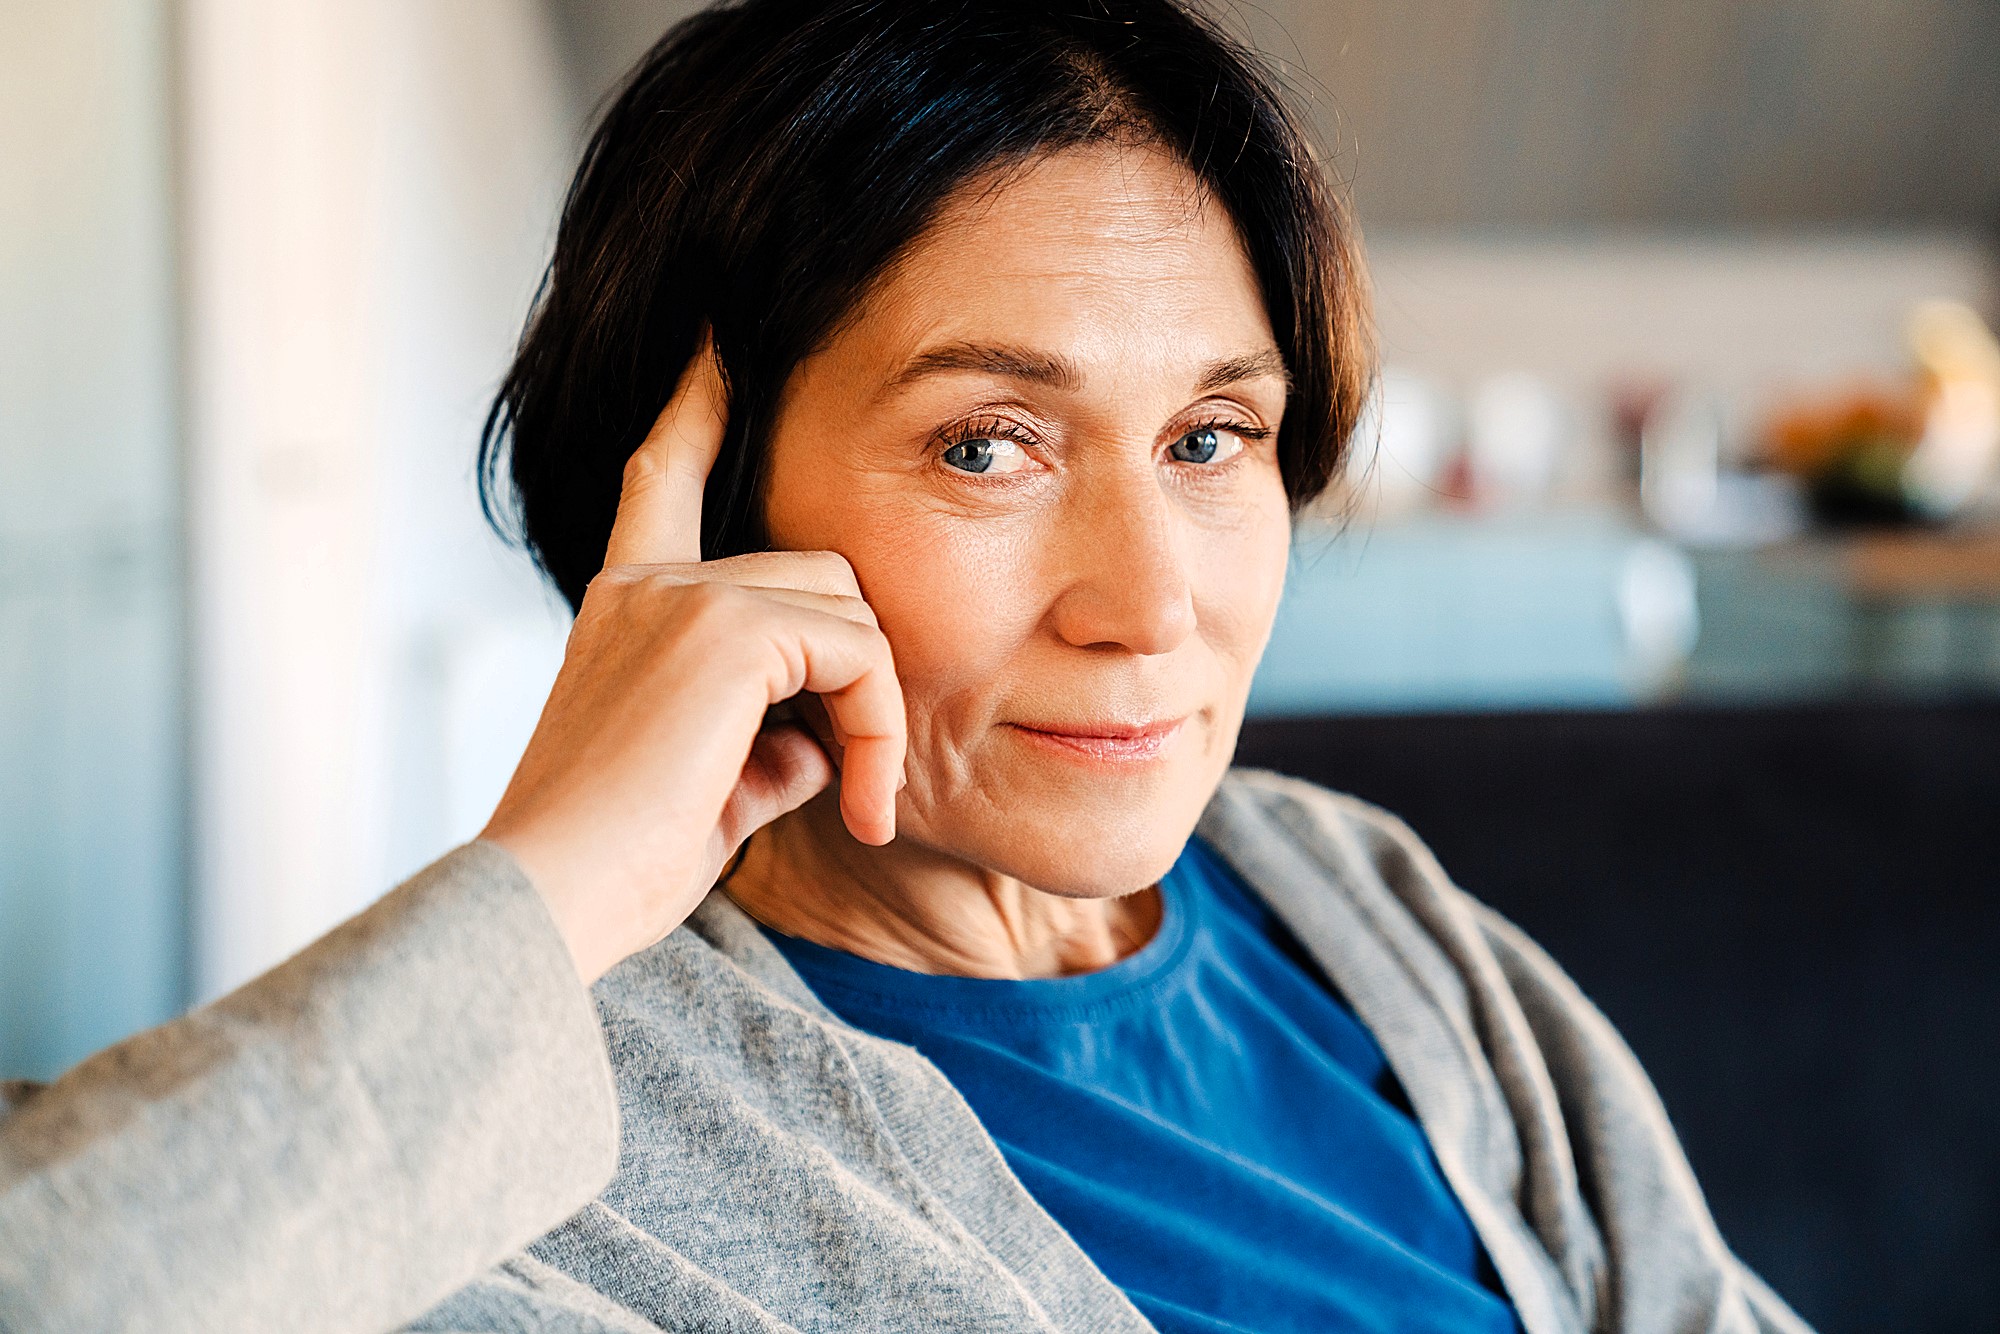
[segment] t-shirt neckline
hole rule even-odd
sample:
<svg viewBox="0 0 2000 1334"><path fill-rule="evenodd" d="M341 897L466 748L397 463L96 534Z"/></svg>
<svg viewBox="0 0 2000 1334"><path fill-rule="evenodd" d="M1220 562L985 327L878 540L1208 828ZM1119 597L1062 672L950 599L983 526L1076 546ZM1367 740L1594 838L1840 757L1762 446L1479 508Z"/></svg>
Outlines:
<svg viewBox="0 0 2000 1334"><path fill-rule="evenodd" d="M1079 1021L1145 1002L1159 984L1171 977L1185 958L1193 937L1198 895L1188 892L1185 852L1158 884L1162 907L1161 921L1152 938L1131 954L1102 969L1070 976L1029 979L998 979L922 973L874 961L759 926L815 992L841 1010L888 1016L921 1012L933 1021L950 1020L976 1026Z"/></svg>

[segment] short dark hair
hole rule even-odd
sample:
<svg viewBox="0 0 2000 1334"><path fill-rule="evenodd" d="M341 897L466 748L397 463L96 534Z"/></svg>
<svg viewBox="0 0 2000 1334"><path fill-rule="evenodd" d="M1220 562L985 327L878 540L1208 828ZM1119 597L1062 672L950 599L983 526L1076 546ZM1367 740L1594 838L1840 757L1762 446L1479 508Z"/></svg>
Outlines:
<svg viewBox="0 0 2000 1334"><path fill-rule="evenodd" d="M763 548L762 473L779 396L793 369L832 334L891 260L922 232L955 190L991 168L1122 135L1137 135L1174 153L1233 218L1245 245L1293 385L1277 443L1286 490L1295 508L1314 498L1336 473L1374 375L1365 276L1350 218L1284 98L1253 55L1179 0L740 0L701 12L670 29L631 73L597 126L567 197L544 287L481 435L481 502L504 533L510 510L520 538L574 608L603 562L624 469L711 325L731 399L727 437L708 482L701 545L707 558Z"/></svg>

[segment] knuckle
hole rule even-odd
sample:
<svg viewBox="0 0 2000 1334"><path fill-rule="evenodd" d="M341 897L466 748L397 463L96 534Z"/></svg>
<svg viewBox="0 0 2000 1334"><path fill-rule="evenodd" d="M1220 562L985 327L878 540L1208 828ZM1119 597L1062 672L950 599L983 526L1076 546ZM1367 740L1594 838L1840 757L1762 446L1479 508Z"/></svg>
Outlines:
<svg viewBox="0 0 2000 1334"><path fill-rule="evenodd" d="M592 586L604 585L608 595L628 597L653 597L690 583L683 566L674 564L628 563L606 566L593 581Z"/></svg>
<svg viewBox="0 0 2000 1334"><path fill-rule="evenodd" d="M803 563L831 591L838 595L859 598L860 592L857 578L850 562L841 554L831 551L801 553Z"/></svg>
<svg viewBox="0 0 2000 1334"><path fill-rule="evenodd" d="M665 460L659 456L659 451L647 445L642 445L627 460L622 471L622 485L627 492L634 492L649 489L664 480L668 471Z"/></svg>
<svg viewBox="0 0 2000 1334"><path fill-rule="evenodd" d="M718 622L732 622L742 614L746 597L743 590L729 584L713 581L685 582L675 581L672 585L683 607L683 614L691 620L712 625Z"/></svg>
<svg viewBox="0 0 2000 1334"><path fill-rule="evenodd" d="M643 574L641 568L628 565L612 565L602 568L586 585L583 603L584 607L595 607L617 602L625 596L630 588L639 581Z"/></svg>
<svg viewBox="0 0 2000 1334"><path fill-rule="evenodd" d="M879 632L879 621L871 605L864 599L856 595L841 595L836 599L849 618Z"/></svg>
<svg viewBox="0 0 2000 1334"><path fill-rule="evenodd" d="M679 642L693 647L709 666L718 666L726 660L734 661L737 652L755 641L756 598L741 589L712 581L681 584L673 590L672 610L666 618L670 634Z"/></svg>

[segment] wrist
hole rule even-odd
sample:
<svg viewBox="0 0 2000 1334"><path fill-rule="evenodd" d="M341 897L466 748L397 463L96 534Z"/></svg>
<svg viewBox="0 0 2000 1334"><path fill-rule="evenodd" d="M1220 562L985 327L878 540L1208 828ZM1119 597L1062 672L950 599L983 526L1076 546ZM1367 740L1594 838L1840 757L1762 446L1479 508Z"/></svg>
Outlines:
<svg viewBox="0 0 2000 1334"><path fill-rule="evenodd" d="M519 832L497 832L490 829L480 835L481 840L496 845L512 857L538 895L565 944L581 981L588 987L634 950L623 939L608 905L616 896L610 893L590 893L586 887L597 877L579 873L556 851Z"/></svg>

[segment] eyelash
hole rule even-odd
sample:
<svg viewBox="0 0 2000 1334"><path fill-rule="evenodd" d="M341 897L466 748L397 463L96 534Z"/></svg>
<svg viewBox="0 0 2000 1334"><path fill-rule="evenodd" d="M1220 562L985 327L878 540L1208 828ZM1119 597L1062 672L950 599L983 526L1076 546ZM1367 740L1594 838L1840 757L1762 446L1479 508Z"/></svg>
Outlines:
<svg viewBox="0 0 2000 1334"><path fill-rule="evenodd" d="M1033 434L1004 418L988 417L967 419L938 433L933 442L934 451L939 455L957 445L980 439L1005 439L1030 450L1041 443ZM1176 439L1204 430L1225 431L1240 437L1247 443L1256 443L1269 439L1273 432L1268 428L1255 426L1221 415L1212 415L1186 425Z"/></svg>
<svg viewBox="0 0 2000 1334"><path fill-rule="evenodd" d="M1185 435L1206 430L1225 431L1238 436L1251 444L1270 438L1271 432L1268 428L1253 426L1241 421L1221 415L1213 415L1192 423L1185 427L1181 434Z"/></svg>
<svg viewBox="0 0 2000 1334"><path fill-rule="evenodd" d="M939 433L933 443L940 454L956 445L982 439L1005 439L1030 449L1040 441L1031 433L1002 417L968 419L947 428Z"/></svg>

